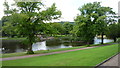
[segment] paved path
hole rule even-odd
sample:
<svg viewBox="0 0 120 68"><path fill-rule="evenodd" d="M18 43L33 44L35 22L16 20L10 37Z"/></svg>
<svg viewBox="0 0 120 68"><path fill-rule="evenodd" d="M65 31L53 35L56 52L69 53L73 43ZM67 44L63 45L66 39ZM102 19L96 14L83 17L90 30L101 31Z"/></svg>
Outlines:
<svg viewBox="0 0 120 68"><path fill-rule="evenodd" d="M99 66L119 66L120 68L120 52L119 54L109 60L101 65Z"/></svg>
<svg viewBox="0 0 120 68"><path fill-rule="evenodd" d="M92 47L88 47L76 49L69 50L63 51L54 52L50 53L38 54L30 55L22 56L12 57L4 58L0 58L0 61L11 60L19 59L31 57L40 56L49 55L62 53L68 52L81 50L93 48L97 47L99 46L94 46Z"/></svg>

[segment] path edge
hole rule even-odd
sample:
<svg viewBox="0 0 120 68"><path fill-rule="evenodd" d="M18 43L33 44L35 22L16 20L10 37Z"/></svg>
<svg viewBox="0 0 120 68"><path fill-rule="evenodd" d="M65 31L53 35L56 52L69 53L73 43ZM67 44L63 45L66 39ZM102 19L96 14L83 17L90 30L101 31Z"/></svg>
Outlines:
<svg viewBox="0 0 120 68"><path fill-rule="evenodd" d="M99 65L101 65L108 61L119 54L120 54L120 52L116 53L118 54L115 54L109 58L108 58L95 66L94 68L97 68L101 66Z"/></svg>

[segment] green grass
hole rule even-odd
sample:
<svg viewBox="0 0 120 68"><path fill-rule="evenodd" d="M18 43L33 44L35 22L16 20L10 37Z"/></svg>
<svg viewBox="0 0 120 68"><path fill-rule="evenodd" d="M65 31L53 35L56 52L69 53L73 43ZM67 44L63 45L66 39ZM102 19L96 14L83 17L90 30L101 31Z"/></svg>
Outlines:
<svg viewBox="0 0 120 68"><path fill-rule="evenodd" d="M2 62L3 66L94 66L98 64L108 58L117 53L118 53L118 44L113 44L115 45L110 45L106 46L98 47L90 49L76 51L64 53L58 54L48 55L44 56L40 56L28 58L14 60L4 61Z"/></svg>

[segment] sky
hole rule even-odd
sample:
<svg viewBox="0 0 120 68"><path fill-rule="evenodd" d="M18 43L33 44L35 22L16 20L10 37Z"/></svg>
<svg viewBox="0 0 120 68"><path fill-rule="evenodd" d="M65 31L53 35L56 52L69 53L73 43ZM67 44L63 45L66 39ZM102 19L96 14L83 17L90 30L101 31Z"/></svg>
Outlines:
<svg viewBox="0 0 120 68"><path fill-rule="evenodd" d="M77 15L78 14L80 13L78 9L79 7L83 7L81 6L83 5L90 2L92 3L93 2L101 2L101 5L104 6L113 8L113 12L114 10L117 14L118 12L118 4L119 0L42 0L44 4L48 7L50 7L53 3L57 3L56 4L57 9L61 11L62 12L62 16L61 16L60 20L55 20L58 21L72 21L70 22L74 21L74 19ZM4 15L4 8L3 4L5 0L1 0L0 5L0 20ZM7 0L9 4L11 4L15 1L12 0Z"/></svg>

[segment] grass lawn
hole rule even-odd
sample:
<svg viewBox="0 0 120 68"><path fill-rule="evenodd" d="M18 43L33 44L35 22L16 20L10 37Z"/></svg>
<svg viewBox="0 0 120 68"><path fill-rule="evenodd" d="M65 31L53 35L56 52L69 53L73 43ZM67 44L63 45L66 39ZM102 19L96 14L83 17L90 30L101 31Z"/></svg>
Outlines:
<svg viewBox="0 0 120 68"><path fill-rule="evenodd" d="M117 53L118 53L118 44L113 44L115 45L111 45L99 47L90 49L76 51L64 53L58 54L49 55L45 56L40 56L28 58L14 60L4 61L2 62L3 66L94 66L98 64L108 58Z"/></svg>

